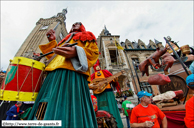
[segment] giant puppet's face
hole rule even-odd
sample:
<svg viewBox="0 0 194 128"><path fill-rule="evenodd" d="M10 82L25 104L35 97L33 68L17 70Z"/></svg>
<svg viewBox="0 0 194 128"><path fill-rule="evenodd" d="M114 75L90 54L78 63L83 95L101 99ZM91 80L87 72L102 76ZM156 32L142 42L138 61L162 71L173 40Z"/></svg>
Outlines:
<svg viewBox="0 0 194 128"><path fill-rule="evenodd" d="M100 66L96 66L96 71L99 71L100 70Z"/></svg>
<svg viewBox="0 0 194 128"><path fill-rule="evenodd" d="M81 23L79 22L77 22L73 24L72 27L71 31L74 32L79 32L80 30Z"/></svg>

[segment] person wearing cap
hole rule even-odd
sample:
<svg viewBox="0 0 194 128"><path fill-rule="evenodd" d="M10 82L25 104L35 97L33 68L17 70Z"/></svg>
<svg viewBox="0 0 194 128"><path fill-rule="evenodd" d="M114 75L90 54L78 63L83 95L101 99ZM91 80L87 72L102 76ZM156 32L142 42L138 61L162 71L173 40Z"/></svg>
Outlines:
<svg viewBox="0 0 194 128"><path fill-rule="evenodd" d="M162 126L163 128L167 128L167 120L165 114L155 105L151 104L151 98L152 94L145 91L139 91L137 95L140 100L140 104L133 108L130 119L130 126L133 127L145 127L160 128L160 125L158 121L158 118L160 118L162 122Z"/></svg>
<svg viewBox="0 0 194 128"><path fill-rule="evenodd" d="M185 125L189 128L194 128L194 96L190 98L186 103L185 107L186 111L186 115L184 119ZM194 74L190 74L192 75L187 76L186 81L187 84L189 89L191 90L194 95Z"/></svg>
<svg viewBox="0 0 194 128"><path fill-rule="evenodd" d="M122 104L122 109L124 114L126 115L127 127L130 128L129 119L128 112L127 114L128 105L133 103L131 103L131 102L127 100L127 96L124 96L124 100Z"/></svg>
<svg viewBox="0 0 194 128"><path fill-rule="evenodd" d="M6 113L7 117L6 116L6 120L16 120L20 119L18 118L18 114L25 112L21 110L20 109L21 105L22 107L22 103L23 102L19 101L9 109Z"/></svg>

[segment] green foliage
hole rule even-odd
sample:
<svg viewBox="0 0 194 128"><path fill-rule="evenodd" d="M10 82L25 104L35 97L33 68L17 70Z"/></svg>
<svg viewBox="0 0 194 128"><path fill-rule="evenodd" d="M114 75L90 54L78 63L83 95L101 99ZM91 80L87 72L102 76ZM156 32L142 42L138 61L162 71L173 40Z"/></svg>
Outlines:
<svg viewBox="0 0 194 128"><path fill-rule="evenodd" d="M130 90L126 90L121 92L116 92L116 98L120 98L125 96L130 97L128 96L133 96L133 92Z"/></svg>

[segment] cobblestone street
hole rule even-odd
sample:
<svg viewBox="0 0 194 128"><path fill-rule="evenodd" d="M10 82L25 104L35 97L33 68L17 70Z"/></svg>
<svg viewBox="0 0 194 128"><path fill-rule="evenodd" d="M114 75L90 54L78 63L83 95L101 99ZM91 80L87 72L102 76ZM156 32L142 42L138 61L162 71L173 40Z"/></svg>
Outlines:
<svg viewBox="0 0 194 128"><path fill-rule="evenodd" d="M123 124L124 128L127 128L126 116L124 115L122 114L124 113L120 113Z"/></svg>

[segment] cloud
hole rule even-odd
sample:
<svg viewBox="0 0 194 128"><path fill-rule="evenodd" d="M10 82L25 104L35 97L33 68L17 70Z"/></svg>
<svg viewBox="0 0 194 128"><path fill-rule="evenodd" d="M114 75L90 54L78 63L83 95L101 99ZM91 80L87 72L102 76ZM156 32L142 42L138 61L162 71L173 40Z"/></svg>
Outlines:
<svg viewBox="0 0 194 128"><path fill-rule="evenodd" d="M144 43L148 44L150 39L153 41L156 39L166 44L163 38L165 36L170 36L175 41L179 41L179 47L186 44L193 45L193 1L15 1L1 1L1 64L0 66L6 69L9 63L9 59L13 59L14 56L19 48L36 25L36 22L41 18L49 18L55 15L60 12L65 8L68 7L68 12L66 16L66 26L68 32L70 30L71 26L74 22L81 21L85 26L87 31L92 31L97 38L106 24L108 31L113 35L120 35L120 41L124 41L127 39L131 41L141 39Z"/></svg>

